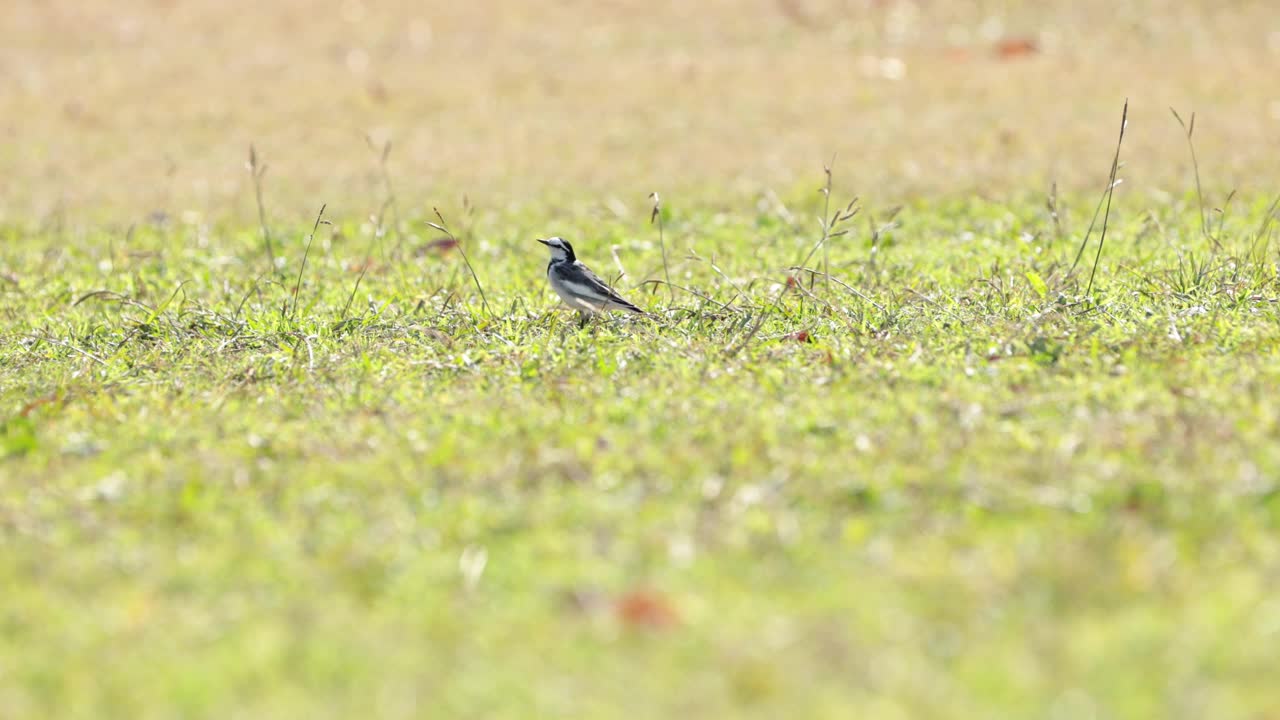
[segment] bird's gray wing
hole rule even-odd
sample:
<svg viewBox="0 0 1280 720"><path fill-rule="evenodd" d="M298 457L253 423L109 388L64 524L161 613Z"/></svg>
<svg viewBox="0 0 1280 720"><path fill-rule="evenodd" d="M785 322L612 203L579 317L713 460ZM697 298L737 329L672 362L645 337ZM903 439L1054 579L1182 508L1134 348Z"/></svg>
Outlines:
<svg viewBox="0 0 1280 720"><path fill-rule="evenodd" d="M615 302L619 305L631 305L603 281L584 264L574 263L571 272L566 274L566 281L582 286L593 295L599 295L604 300Z"/></svg>
<svg viewBox="0 0 1280 720"><path fill-rule="evenodd" d="M580 262L576 262L564 273L563 280L573 288L575 292L588 297L593 297L599 302L609 302L640 312L638 308L620 296L591 270Z"/></svg>

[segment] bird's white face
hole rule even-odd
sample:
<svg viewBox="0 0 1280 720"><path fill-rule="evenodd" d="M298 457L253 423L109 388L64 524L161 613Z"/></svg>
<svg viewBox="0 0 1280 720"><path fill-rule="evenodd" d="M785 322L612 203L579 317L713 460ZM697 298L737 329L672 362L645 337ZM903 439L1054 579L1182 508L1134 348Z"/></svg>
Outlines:
<svg viewBox="0 0 1280 720"><path fill-rule="evenodd" d="M566 259L571 256L572 250L566 241L559 237L552 237L545 240L541 239L537 240L548 247L551 251L552 259L557 261Z"/></svg>

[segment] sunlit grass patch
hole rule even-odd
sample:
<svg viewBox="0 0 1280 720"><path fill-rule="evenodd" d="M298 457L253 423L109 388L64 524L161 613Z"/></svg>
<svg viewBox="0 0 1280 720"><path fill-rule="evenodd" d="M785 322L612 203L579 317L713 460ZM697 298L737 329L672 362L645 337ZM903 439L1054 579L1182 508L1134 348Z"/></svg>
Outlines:
<svg viewBox="0 0 1280 720"><path fill-rule="evenodd" d="M663 225L592 211L400 208L401 226L326 209L327 224L275 228L271 257L257 228L187 222L112 230L6 230L0 362L0 574L5 588L0 704L31 715L287 715L416 715L439 706L453 714L730 715L1034 715L1053 706L1135 718L1211 706L1223 717L1245 717L1273 706L1276 610L1265 594L1277 557L1277 283L1271 197L1238 197L1206 237L1194 196L1153 203L1135 194L1120 198L1090 291L1088 263L1071 267L1097 198L917 202L898 208L864 207L842 234L807 220L820 210L819 196L736 209L664 206ZM542 237L554 228L653 317L609 317L580 328L545 287Z"/></svg>

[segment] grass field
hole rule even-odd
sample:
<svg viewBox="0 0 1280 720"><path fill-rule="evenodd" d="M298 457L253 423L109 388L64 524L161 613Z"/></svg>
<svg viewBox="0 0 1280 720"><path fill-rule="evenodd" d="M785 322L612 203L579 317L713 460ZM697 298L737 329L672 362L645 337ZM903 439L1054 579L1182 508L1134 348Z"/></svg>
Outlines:
<svg viewBox="0 0 1280 720"><path fill-rule="evenodd" d="M1280 37L1265 3L1081 3L1053 12L1028 4L794 3L610 6L565 3L545 13L501 3L416 15L408 3L377 12L356 1L319 17L284 1L251 18L235 5L127 2L97 17L72 5L22 6L1 20L15 43L0 59L24 81L1 101L10 137L0 212L0 717L464 717L1277 718L1280 657L1280 302L1274 68ZM558 234L651 317L613 317L583 326L552 302L539 237ZM1131 115L1109 213L1098 213L1126 95ZM1197 170L1170 105L1196 117ZM244 160L256 144L266 228ZM822 164L837 151L828 202ZM660 224L644 195L664 192ZM856 209L825 232L817 218Z"/></svg>

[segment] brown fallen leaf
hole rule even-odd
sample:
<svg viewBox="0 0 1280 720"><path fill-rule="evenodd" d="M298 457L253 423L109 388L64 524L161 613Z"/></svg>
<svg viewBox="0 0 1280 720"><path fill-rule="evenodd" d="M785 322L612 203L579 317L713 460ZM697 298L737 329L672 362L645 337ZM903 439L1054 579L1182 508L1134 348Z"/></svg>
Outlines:
<svg viewBox="0 0 1280 720"><path fill-rule="evenodd" d="M996 56L1003 60L1011 60L1039 53L1039 46L1034 39L1026 37L1010 37L998 41L994 48Z"/></svg>
<svg viewBox="0 0 1280 720"><path fill-rule="evenodd" d="M352 273L375 272L380 266L371 260L366 259L362 261L352 261L348 263L346 267L347 271Z"/></svg>
<svg viewBox="0 0 1280 720"><path fill-rule="evenodd" d="M665 629L679 624L679 616L669 599L663 595L651 590L638 589L626 592L614 601L614 610L619 620L624 624L631 627L641 627L653 629Z"/></svg>
<svg viewBox="0 0 1280 720"><path fill-rule="evenodd" d="M47 395L28 402L17 414L18 417L26 418L35 410L41 407L65 400L61 391L56 391Z"/></svg>
<svg viewBox="0 0 1280 720"><path fill-rule="evenodd" d="M435 239L427 243L420 248L417 254L421 255L430 252L442 253L455 248L459 245L456 238L446 236Z"/></svg>

